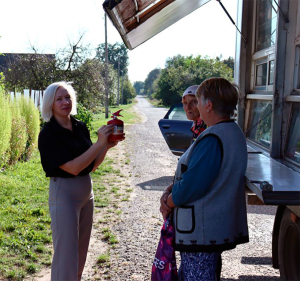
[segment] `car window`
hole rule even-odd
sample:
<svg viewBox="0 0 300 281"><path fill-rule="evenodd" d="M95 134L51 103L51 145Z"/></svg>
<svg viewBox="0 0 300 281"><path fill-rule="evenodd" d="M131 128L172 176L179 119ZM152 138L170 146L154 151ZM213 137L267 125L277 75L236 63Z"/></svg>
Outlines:
<svg viewBox="0 0 300 281"><path fill-rule="evenodd" d="M169 114L168 119L171 120L182 120L186 121L188 120L186 116L186 114L182 106L181 107L179 106L175 106Z"/></svg>

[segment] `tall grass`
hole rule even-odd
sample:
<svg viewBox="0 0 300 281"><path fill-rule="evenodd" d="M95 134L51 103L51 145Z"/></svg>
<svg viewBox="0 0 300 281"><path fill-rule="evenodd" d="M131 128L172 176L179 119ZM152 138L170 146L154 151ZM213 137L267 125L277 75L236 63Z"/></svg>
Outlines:
<svg viewBox="0 0 300 281"><path fill-rule="evenodd" d="M25 152L28 136L26 130L26 122L25 117L21 116L20 109L20 103L16 101L15 100L11 109L12 115L12 125L11 129L10 148L10 159L9 163L10 165L14 165Z"/></svg>
<svg viewBox="0 0 300 281"><path fill-rule="evenodd" d="M39 125L40 123L39 112L32 101L22 97L17 100L12 101L9 95L6 94L0 83L0 168L14 164L21 158L24 160L28 160L37 144L38 136L40 129Z"/></svg>
<svg viewBox="0 0 300 281"><path fill-rule="evenodd" d="M23 155L25 160L29 158L37 145L39 130L40 132L40 118L38 109L37 109L32 101L24 98L25 97L21 97L20 101L20 106L21 114L25 119L26 122L27 140L25 153Z"/></svg>
<svg viewBox="0 0 300 281"><path fill-rule="evenodd" d="M10 144L11 129L12 119L11 114L10 103L9 99L5 96L4 91L0 84L0 168L6 164L8 160L8 156L7 151L9 150Z"/></svg>

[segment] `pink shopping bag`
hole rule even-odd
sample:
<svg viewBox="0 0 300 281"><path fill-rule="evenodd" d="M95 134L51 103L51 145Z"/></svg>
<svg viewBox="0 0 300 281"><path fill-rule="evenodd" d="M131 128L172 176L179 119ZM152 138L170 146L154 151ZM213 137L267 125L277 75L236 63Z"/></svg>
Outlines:
<svg viewBox="0 0 300 281"><path fill-rule="evenodd" d="M178 276L176 262L174 246L174 236L175 234L170 217L168 217L164 222L161 231L161 235L155 257L153 263L152 268L151 281L174 281L178 280Z"/></svg>

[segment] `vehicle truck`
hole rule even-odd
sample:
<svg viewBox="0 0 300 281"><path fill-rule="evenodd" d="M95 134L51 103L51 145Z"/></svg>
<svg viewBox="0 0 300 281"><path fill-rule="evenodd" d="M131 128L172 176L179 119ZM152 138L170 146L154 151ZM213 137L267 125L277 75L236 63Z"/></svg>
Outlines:
<svg viewBox="0 0 300 281"><path fill-rule="evenodd" d="M245 177L248 204L262 204L278 206L274 221L272 244L272 259L274 268L279 268L282 280L300 280L300 122L300 0L238 0L236 23L230 16L221 1L217 0L237 29L234 74L234 81L240 87L241 97L237 109L237 122L244 132L247 140L248 150L248 165ZM129 49L133 49L210 0L163 0L159 1L149 0L106 0L103 5L106 12L119 32L124 42ZM174 154L179 155L185 151L189 144L186 140L189 134L188 130L191 125L188 121L177 119L173 107L160 122L162 131L169 146ZM167 135L173 137L173 141L168 140Z"/></svg>

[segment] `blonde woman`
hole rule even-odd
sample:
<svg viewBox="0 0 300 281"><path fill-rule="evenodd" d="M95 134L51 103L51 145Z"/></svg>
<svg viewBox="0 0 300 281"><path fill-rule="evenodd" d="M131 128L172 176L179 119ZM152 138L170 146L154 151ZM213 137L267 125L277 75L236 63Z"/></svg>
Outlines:
<svg viewBox="0 0 300 281"><path fill-rule="evenodd" d="M51 270L51 281L72 281L81 279L82 274L86 259L91 232L93 219L94 199L90 174L101 164L108 150L118 142L108 142L108 136L113 132L113 125L103 126L98 130L98 140L92 145L89 132L85 124L71 116L76 114L76 94L70 83L64 82L57 82L48 86L44 94L42 109L42 117L47 122L39 135L38 145L40 153L42 165L47 177L50 177L49 196L49 205L54 252Z"/></svg>

